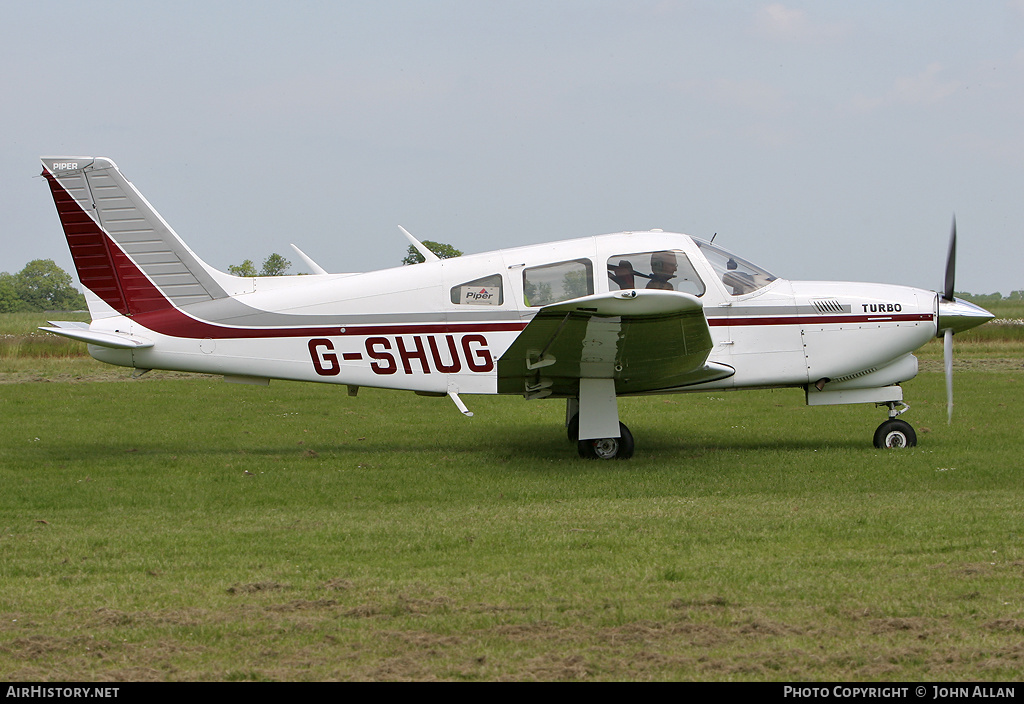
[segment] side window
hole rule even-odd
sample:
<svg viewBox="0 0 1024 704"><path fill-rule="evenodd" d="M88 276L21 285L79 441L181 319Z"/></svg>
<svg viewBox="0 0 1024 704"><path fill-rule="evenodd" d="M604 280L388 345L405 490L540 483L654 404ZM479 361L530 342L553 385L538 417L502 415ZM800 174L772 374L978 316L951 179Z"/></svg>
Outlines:
<svg viewBox="0 0 1024 704"><path fill-rule="evenodd" d="M526 304L531 307L537 307L594 294L593 266L589 259L580 259L524 269L524 294Z"/></svg>
<svg viewBox="0 0 1024 704"><path fill-rule="evenodd" d="M609 258L608 263L609 290L650 289L673 290L688 293L699 297L705 293L705 285L696 272L685 253L672 250L617 255Z"/></svg>
<svg viewBox="0 0 1024 704"><path fill-rule="evenodd" d="M452 287L450 294L452 303L468 305L501 305L503 301L502 275L495 274Z"/></svg>

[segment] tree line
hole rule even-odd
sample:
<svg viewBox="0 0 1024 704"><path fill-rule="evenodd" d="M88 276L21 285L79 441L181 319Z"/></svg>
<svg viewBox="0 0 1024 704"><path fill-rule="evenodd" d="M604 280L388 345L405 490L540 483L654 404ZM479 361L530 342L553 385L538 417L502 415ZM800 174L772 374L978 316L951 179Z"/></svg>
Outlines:
<svg viewBox="0 0 1024 704"><path fill-rule="evenodd" d="M258 271L252 259L246 259L240 264L228 265L228 272L233 275L243 277L268 276L281 276L286 274L291 266L291 262L278 253L272 253L263 261L262 268ZM450 244L424 240L422 244L441 259L463 256L463 252L457 249ZM406 266L424 262L424 258L414 246L410 245L401 263Z"/></svg>
<svg viewBox="0 0 1024 704"><path fill-rule="evenodd" d="M291 266L291 262L278 253L272 253L263 262L261 271L257 271L252 260L248 259L244 260L240 265L228 265L228 272L235 276L245 277L266 276L280 276L285 275Z"/></svg>
<svg viewBox="0 0 1024 704"><path fill-rule="evenodd" d="M33 312L52 310L80 310L86 307L84 295L73 287L71 275L64 271L51 259L38 259L30 262L18 273L0 272L0 313Z"/></svg>
<svg viewBox="0 0 1024 704"><path fill-rule="evenodd" d="M1008 296L1004 297L999 291L991 294L975 294L963 292L956 292L955 296L964 298L980 305L987 303L997 303L1003 301L1024 301L1024 290L1014 290Z"/></svg>

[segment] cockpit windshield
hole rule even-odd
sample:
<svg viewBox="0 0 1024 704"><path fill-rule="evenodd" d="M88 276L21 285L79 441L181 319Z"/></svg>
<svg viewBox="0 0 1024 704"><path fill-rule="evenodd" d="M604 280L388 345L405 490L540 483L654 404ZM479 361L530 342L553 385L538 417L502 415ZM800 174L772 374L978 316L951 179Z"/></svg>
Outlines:
<svg viewBox="0 0 1024 704"><path fill-rule="evenodd" d="M777 278L766 270L703 240L693 239L724 284L726 288L732 295L737 296L751 293L767 285Z"/></svg>

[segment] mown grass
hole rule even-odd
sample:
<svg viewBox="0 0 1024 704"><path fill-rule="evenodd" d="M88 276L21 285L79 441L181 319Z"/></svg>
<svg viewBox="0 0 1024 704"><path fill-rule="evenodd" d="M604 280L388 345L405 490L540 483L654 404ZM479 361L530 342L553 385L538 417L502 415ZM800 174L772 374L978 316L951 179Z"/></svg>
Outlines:
<svg viewBox="0 0 1024 704"><path fill-rule="evenodd" d="M1024 492L1019 475L1024 403L1021 370L959 373L955 424L946 426L943 377L927 372L905 386L921 445L903 453L874 450L869 437L884 413L864 406L808 408L797 391L701 394L622 400L622 416L637 437L638 453L631 462L582 462L564 438L562 403L491 397L467 398L475 418L464 419L447 400L363 389L355 399L330 386L273 383L268 389L229 385L211 378L4 385L0 397L0 680L514 679L649 680L1018 680L1024 627Z"/></svg>
<svg viewBox="0 0 1024 704"><path fill-rule="evenodd" d="M1024 566L1020 530L1021 345L1017 339L976 340L957 336L957 358L1004 362L957 372L956 423L947 427L941 375L926 372L905 386L922 445L908 452L884 453L869 446L880 412L866 407L805 408L797 391L623 399L623 416L638 438L638 455L626 463L583 463L564 439L561 404L506 398L468 398L476 418L463 419L445 401L365 389L353 400L333 387L277 383L265 390L183 375L127 382L127 372L85 358L2 353L0 374L7 379L81 382L5 384L0 396L0 678L11 680L462 679L1013 680L1020 674ZM27 336L40 322L27 318L3 328Z"/></svg>

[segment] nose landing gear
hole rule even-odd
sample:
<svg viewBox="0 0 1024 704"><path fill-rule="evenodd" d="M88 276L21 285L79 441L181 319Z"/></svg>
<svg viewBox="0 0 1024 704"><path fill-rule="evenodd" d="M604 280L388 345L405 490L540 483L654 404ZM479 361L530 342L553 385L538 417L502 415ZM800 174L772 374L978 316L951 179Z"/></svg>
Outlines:
<svg viewBox="0 0 1024 704"><path fill-rule="evenodd" d="M874 447L882 449L896 449L916 446L917 442L916 433L910 424L896 417L910 408L902 402L889 402L881 405L886 405L889 409L889 419L880 424L876 430L873 439Z"/></svg>

